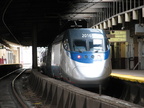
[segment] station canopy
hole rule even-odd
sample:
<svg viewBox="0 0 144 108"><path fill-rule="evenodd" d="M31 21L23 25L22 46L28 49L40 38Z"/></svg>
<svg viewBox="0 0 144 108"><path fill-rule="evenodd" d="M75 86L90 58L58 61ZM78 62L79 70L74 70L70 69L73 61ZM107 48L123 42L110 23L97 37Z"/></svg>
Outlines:
<svg viewBox="0 0 144 108"><path fill-rule="evenodd" d="M37 42L38 46L45 46L52 42L56 35L60 33L66 29L74 27L87 27L87 23L89 22L89 19L98 13L103 11L103 9L107 8L109 2L113 2L113 0L1 0L0 3L0 12L1 16L0 25L0 38L3 39L16 43L21 45L28 46L32 45L32 37L34 30L36 30L37 38Z"/></svg>

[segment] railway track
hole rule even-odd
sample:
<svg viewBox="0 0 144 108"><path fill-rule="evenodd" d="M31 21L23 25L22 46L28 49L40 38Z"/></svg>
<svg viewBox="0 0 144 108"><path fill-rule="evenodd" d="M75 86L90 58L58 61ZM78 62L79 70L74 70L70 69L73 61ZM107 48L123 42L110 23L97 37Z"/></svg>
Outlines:
<svg viewBox="0 0 144 108"><path fill-rule="evenodd" d="M19 79L19 77L27 70L23 69L19 69L15 70L4 76L0 78L0 98L1 96L0 101L0 107L5 108L29 108L26 103L25 103L16 89L16 88L15 84L17 79Z"/></svg>
<svg viewBox="0 0 144 108"><path fill-rule="evenodd" d="M49 108L49 104L45 104L46 100L41 100L42 97L35 95L38 93L34 93L30 88L28 82L29 84L28 78L29 80L30 71L28 72L27 70L23 69L18 69L2 77L0 77L0 108L32 108ZM125 96L122 92L120 92L115 88L111 85L110 85L109 89L103 92L107 93L105 94L107 95L118 98L121 97L120 99L122 99L123 94ZM88 91L99 93L99 90L93 89ZM137 104L135 101L137 100L134 100L134 103ZM111 82L115 82L117 81L113 81ZM123 84L119 84L117 85L121 85ZM109 91L113 90L112 91L112 92ZM116 91L116 93L113 92ZM125 100L124 98L123 100ZM114 89L111 89L112 88Z"/></svg>

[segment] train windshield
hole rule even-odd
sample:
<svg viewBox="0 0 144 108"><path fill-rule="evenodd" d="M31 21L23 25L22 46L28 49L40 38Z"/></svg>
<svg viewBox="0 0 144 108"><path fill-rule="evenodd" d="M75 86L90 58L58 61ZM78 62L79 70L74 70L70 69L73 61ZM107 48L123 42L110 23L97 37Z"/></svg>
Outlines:
<svg viewBox="0 0 144 108"><path fill-rule="evenodd" d="M83 51L87 51L86 42L85 40L74 40L73 45L73 47L74 51L83 52Z"/></svg>
<svg viewBox="0 0 144 108"><path fill-rule="evenodd" d="M82 39L84 40L74 40L73 43L73 50L79 52L89 51L96 52L103 52L105 50L104 45L104 41L103 43L104 40L99 38L98 39L94 39L86 40Z"/></svg>
<svg viewBox="0 0 144 108"><path fill-rule="evenodd" d="M104 51L103 43L103 39L92 39L94 40L90 40L89 43L89 50L93 52L100 52Z"/></svg>

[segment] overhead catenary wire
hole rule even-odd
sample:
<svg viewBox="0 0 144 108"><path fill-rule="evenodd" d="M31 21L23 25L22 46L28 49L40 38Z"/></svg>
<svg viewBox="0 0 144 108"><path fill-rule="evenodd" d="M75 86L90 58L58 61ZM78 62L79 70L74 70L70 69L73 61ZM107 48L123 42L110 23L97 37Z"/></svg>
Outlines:
<svg viewBox="0 0 144 108"><path fill-rule="evenodd" d="M10 0L6 6L6 8L5 8L3 13L2 16L2 21L4 25L6 28L16 41L17 43L21 45L21 43L19 41L11 31L5 22L4 17L5 19L5 14L8 8L13 0Z"/></svg>

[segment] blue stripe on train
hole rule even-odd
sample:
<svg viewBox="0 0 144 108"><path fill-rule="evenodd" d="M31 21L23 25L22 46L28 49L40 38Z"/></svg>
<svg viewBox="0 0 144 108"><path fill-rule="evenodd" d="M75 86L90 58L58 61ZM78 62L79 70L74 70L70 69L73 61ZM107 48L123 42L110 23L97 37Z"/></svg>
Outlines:
<svg viewBox="0 0 144 108"><path fill-rule="evenodd" d="M91 52L81 52L83 53L77 52L70 52L71 56L71 59L78 62L85 63L93 63L95 61L102 61L102 59L95 59L94 55L95 53ZM105 52L103 52L104 54L103 55L104 57L103 61L104 60L106 60L110 55L110 50L109 50ZM98 54L102 54L102 53L97 53ZM103 57L102 56L102 58L103 58Z"/></svg>

